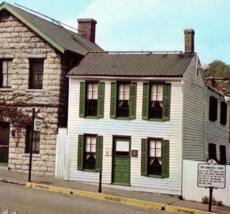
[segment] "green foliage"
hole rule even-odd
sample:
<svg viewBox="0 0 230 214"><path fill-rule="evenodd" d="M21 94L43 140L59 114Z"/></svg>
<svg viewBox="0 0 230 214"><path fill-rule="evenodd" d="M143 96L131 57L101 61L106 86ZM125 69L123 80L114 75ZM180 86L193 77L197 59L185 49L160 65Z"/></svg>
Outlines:
<svg viewBox="0 0 230 214"><path fill-rule="evenodd" d="M213 62L209 64L210 68L206 71L205 72L205 76L208 77L218 77L229 78L230 76L230 66L219 60L214 60Z"/></svg>
<svg viewBox="0 0 230 214"><path fill-rule="evenodd" d="M202 197L202 203L207 204L209 203L209 198L207 196L203 196L205 197Z"/></svg>
<svg viewBox="0 0 230 214"><path fill-rule="evenodd" d="M212 204L215 205L219 206L223 206L223 202L219 200L220 201L216 201L214 197L212 197ZM202 203L207 204L209 203L209 198L207 196L203 196L205 197L202 197Z"/></svg>

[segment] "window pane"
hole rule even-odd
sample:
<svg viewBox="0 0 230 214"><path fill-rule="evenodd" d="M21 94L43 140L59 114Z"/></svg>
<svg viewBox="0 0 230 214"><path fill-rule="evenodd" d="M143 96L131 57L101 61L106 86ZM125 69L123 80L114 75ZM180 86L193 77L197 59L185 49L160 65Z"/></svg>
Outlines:
<svg viewBox="0 0 230 214"><path fill-rule="evenodd" d="M124 100L124 84L120 84L119 87L119 95L118 99L120 100Z"/></svg>
<svg viewBox="0 0 230 214"><path fill-rule="evenodd" d="M30 88L33 89L42 89L43 77L43 67L44 61L42 60L31 60L30 65Z"/></svg>
<svg viewBox="0 0 230 214"><path fill-rule="evenodd" d="M157 99L157 85L151 85L151 101L156 101Z"/></svg>
<svg viewBox="0 0 230 214"><path fill-rule="evenodd" d="M6 87L7 85L7 74L3 74L3 86Z"/></svg>
<svg viewBox="0 0 230 214"><path fill-rule="evenodd" d="M157 101L163 101L163 85L158 85L157 97Z"/></svg>
<svg viewBox="0 0 230 214"><path fill-rule="evenodd" d="M127 152L129 151L129 141L116 141L116 151L120 151Z"/></svg>

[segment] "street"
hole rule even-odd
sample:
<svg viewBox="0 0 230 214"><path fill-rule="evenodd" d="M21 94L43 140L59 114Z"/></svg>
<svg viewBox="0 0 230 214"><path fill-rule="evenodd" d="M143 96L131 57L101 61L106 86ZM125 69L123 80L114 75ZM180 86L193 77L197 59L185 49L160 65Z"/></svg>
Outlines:
<svg viewBox="0 0 230 214"><path fill-rule="evenodd" d="M19 214L26 212L26 214L69 214L82 213L80 214L88 213L99 214L106 213L115 214L119 213L136 214L146 213L163 214L170 214L171 212L164 211L138 207L125 205L123 204L105 201L93 199L86 197L79 196L75 195L64 194L46 191L30 188L18 185L0 182L0 203L1 211L5 211L6 209L10 209L10 213L17 210Z"/></svg>

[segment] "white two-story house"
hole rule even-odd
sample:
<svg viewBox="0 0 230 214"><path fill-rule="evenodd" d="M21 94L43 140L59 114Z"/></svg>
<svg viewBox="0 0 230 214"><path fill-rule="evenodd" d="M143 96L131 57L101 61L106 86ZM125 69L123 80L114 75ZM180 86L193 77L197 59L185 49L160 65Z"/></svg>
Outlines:
<svg viewBox="0 0 230 214"><path fill-rule="evenodd" d="M120 53L96 52L87 54L84 59L67 74L69 80L68 147L68 179L73 180L98 183L99 177L97 172L102 170L102 181L103 185L107 184L117 188L181 195L182 187L182 179L183 159L202 161L213 158L224 164L229 161L228 132L229 128L228 111L229 107L224 99L224 95L207 85L203 73L199 70L200 63L197 55L194 51L194 31L190 29L185 31L185 51L177 53L173 52L158 53L150 52Z"/></svg>

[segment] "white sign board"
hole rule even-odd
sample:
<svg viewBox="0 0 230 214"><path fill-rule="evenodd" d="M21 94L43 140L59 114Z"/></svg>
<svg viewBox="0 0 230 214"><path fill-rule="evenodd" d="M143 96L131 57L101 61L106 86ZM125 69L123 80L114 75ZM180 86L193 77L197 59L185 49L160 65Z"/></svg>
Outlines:
<svg viewBox="0 0 230 214"><path fill-rule="evenodd" d="M116 141L116 151L129 152L129 141Z"/></svg>
<svg viewBox="0 0 230 214"><path fill-rule="evenodd" d="M41 131L41 126L42 120L40 119L34 119L34 131Z"/></svg>
<svg viewBox="0 0 230 214"><path fill-rule="evenodd" d="M198 187L210 187L223 189L225 188L226 178L226 170L225 165L221 165L203 164L198 164L198 172L197 183Z"/></svg>

